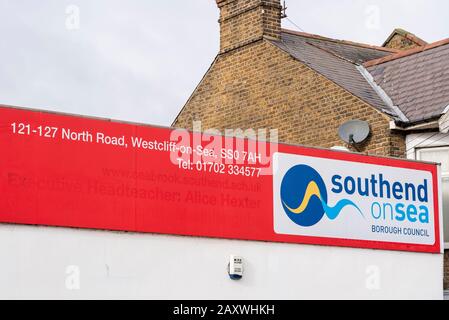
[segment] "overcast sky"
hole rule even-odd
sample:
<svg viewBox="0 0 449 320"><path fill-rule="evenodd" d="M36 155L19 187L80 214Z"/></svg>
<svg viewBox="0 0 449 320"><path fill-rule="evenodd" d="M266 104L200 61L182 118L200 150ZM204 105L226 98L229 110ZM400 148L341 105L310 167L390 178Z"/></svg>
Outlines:
<svg viewBox="0 0 449 320"><path fill-rule="evenodd" d="M0 104L5 104L169 126L196 86L218 52L219 41L218 10L214 0L7 0L0 0ZM297 26L284 19L283 27L294 30L300 28L308 32L348 40L380 45L396 26L405 28L429 42L449 37L449 0L287 0L289 17Z"/></svg>

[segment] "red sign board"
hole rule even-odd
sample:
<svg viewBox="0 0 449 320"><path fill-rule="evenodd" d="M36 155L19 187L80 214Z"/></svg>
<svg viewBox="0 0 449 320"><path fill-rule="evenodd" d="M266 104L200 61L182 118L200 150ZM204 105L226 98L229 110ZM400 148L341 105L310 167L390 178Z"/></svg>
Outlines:
<svg viewBox="0 0 449 320"><path fill-rule="evenodd" d="M366 248L440 253L438 181L437 166L428 164L292 146L265 143L253 152L245 151L251 142L247 140L230 139L220 136L203 136L183 131L177 132L171 129L5 107L0 107L0 222L5 223L81 228L262 241L343 246ZM289 233L288 227L304 228L304 222L292 220L292 226L286 226L286 233L275 230L275 206L289 208L285 201L275 204L278 191L270 167L263 160L270 160L273 151L283 154L413 170L429 174L432 194L428 195L432 204L428 211L429 216L404 210L404 218L427 220L427 235L433 238L431 243L367 240L359 237L329 236ZM220 139L221 148L207 148ZM235 146L243 141L245 146L242 150ZM323 190L314 197L323 199ZM340 183L344 190L344 176Z"/></svg>

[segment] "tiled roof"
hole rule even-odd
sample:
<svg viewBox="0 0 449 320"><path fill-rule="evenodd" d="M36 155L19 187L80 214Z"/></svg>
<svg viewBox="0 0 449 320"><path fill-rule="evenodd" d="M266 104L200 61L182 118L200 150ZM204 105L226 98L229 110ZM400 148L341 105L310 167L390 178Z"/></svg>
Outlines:
<svg viewBox="0 0 449 320"><path fill-rule="evenodd" d="M414 55L414 54L426 51L442 46L449 44L449 39L445 39L440 41L429 44L415 48L404 51L402 51L380 58L365 62L364 65L365 67L369 67L387 62L394 60L400 59L409 56Z"/></svg>
<svg viewBox="0 0 449 320"><path fill-rule="evenodd" d="M449 39L426 45L414 49L403 51L326 38L305 33L283 30L280 41L271 42L295 58L377 109L389 115L398 121L407 124L411 124L438 118L449 105Z"/></svg>
<svg viewBox="0 0 449 320"><path fill-rule="evenodd" d="M424 47L410 50L400 54L396 54L386 58L380 59L366 63L365 65L377 84L383 88L383 89L393 101L394 105L398 106L412 124L413 123L424 121L440 117L449 104L449 40L444 40Z"/></svg>
<svg viewBox="0 0 449 320"><path fill-rule="evenodd" d="M370 60L382 58L398 51L377 47L359 44L351 42L335 40L307 34L292 32L284 30L281 37L281 41L273 41L271 42L295 58L361 99L377 109L395 118L400 119L396 111L385 103L373 87L364 77L356 67L361 64Z"/></svg>

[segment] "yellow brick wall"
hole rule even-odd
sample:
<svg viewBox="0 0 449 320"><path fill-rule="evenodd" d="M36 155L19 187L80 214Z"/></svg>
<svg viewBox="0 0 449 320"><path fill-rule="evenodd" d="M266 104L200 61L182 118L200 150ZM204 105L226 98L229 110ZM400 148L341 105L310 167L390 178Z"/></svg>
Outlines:
<svg viewBox="0 0 449 320"><path fill-rule="evenodd" d="M372 128L372 136L362 147L360 151L375 155L404 157L405 145L403 136L391 135L389 128L389 118L329 80L293 58L267 41L260 41L255 43L219 56L174 123L174 127L192 128L192 121L199 120L203 122L203 129L215 128L220 130L229 129L279 129L279 142L328 148L338 145L345 145L338 136L338 127L346 121L353 119L367 120Z"/></svg>
<svg viewBox="0 0 449 320"><path fill-rule="evenodd" d="M393 49L406 50L411 49L419 47L419 45L403 36L398 34L396 34L388 43L385 47Z"/></svg>

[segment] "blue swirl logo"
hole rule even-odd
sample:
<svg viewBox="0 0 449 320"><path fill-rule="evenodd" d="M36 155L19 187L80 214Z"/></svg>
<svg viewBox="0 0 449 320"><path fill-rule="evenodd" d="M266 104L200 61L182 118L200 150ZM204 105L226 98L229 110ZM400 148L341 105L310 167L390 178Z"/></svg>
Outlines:
<svg viewBox="0 0 449 320"><path fill-rule="evenodd" d="M322 220L325 214L331 220L335 220L340 214L345 207L353 207L363 216L363 214L357 205L353 202L347 199L340 200L334 207L328 206L328 196L326 186L321 176L316 170L309 166L305 165L299 165L290 169L284 176L281 186L281 201L286 214L296 224L303 227L310 227L315 225Z"/></svg>

